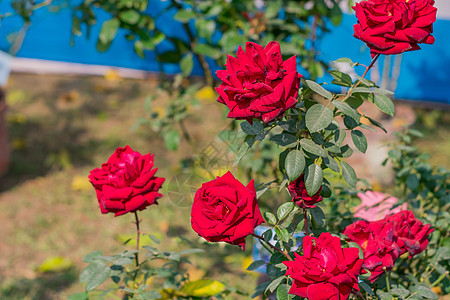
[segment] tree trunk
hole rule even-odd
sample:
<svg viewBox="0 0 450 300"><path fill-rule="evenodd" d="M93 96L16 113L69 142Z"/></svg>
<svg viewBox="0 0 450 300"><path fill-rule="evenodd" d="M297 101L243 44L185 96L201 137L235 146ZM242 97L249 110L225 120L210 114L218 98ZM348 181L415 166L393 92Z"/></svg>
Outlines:
<svg viewBox="0 0 450 300"><path fill-rule="evenodd" d="M8 130L6 122L6 103L5 94L4 90L0 87L0 176L4 175L8 168L10 160L10 152L8 134Z"/></svg>

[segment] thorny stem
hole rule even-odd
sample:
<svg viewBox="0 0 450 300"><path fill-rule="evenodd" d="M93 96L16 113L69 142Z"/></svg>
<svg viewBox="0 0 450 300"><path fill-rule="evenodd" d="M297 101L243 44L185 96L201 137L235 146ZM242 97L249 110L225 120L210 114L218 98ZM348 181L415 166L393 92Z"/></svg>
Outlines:
<svg viewBox="0 0 450 300"><path fill-rule="evenodd" d="M304 218L304 222L305 234L308 235L309 235L308 229L307 214L307 210L305 209L303 209Z"/></svg>
<svg viewBox="0 0 450 300"><path fill-rule="evenodd" d="M368 67L366 67L366 69L362 76L363 79L367 74L368 72L373 66L377 60L379 58L380 54L376 54L374 58L373 57L372 61Z"/></svg>
<svg viewBox="0 0 450 300"><path fill-rule="evenodd" d="M365 71L362 76L362 78L366 78L365 77L370 69L371 69L377 60L379 58L380 54L376 54L374 58L372 60L369 66L366 67ZM360 79L354 86L350 87L348 91L346 96L345 97L342 101L344 101L350 97L351 93L354 89L358 87L361 82Z"/></svg>
<svg viewBox="0 0 450 300"><path fill-rule="evenodd" d="M283 254L288 260L293 261L292 257L289 255L286 249L285 250L281 250L281 249L273 245L266 241L265 241L263 237L254 233L251 233L251 235L252 235L265 243L270 247L275 250Z"/></svg>

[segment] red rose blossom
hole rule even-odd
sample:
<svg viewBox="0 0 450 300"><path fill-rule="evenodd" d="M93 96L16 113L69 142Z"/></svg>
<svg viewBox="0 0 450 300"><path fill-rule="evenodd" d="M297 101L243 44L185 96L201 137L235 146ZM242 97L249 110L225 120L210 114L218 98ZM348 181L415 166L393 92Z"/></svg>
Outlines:
<svg viewBox="0 0 450 300"><path fill-rule="evenodd" d="M292 201L301 208L312 208L316 207L316 203L320 202L324 199L320 194L322 188L320 188L318 192L312 196L308 194L304 180L304 174L303 174L288 185L288 190L292 198Z"/></svg>
<svg viewBox="0 0 450 300"><path fill-rule="evenodd" d="M290 276L293 280L293 284L288 293L307 298L311 300L332 299L332 300L347 299L352 289L359 291L358 282L358 276L360 273L363 260L359 258L359 248L342 248L340 238L332 236L329 232L324 232L317 238L306 235L303 239L303 257L294 252L295 257L295 261L286 261L282 262L287 266L286 276Z"/></svg>
<svg viewBox="0 0 450 300"><path fill-rule="evenodd" d="M378 54L399 54L406 51L419 50L420 48L418 44L422 43L429 44L433 44L435 40L432 35L433 29L433 24L436 20L436 14L437 10L434 6L434 0L368 0L356 4L353 8L355 10L358 23L354 25L354 36L366 43L371 50L372 57Z"/></svg>
<svg viewBox="0 0 450 300"><path fill-rule="evenodd" d="M253 118L261 119L264 123L268 123L280 116L287 110L293 107L297 103L297 99L301 76L297 71L297 65L295 56L283 61L281 54L280 46L278 42L272 41L264 48L260 45L250 42L246 42L246 52L239 46L236 57L228 56L226 66L226 70L220 70L216 72L217 77L224 82L216 89L219 95L218 102L225 104L230 110L227 118L244 119L251 122Z"/></svg>
<svg viewBox="0 0 450 300"><path fill-rule="evenodd" d="M395 237L393 233L393 225L388 222L379 222L358 221L346 227L343 233L348 237L348 240L356 243L360 246L364 254L364 261L363 268L370 271L371 275L368 279L373 282L384 273L384 268L388 271L393 269L395 261L399 256L400 250L398 246L395 242Z"/></svg>
<svg viewBox="0 0 450 300"><path fill-rule="evenodd" d="M158 168L153 168L154 162L152 154L141 155L139 152L133 151L128 145L123 148L117 148L114 153L102 167L94 169L90 173L89 178L96 191L100 209L103 214L110 213L115 213L115 216L119 216L129 212L134 212L145 209L148 205L157 204L157 199L163 196L158 191L166 178L154 177Z"/></svg>
<svg viewBox="0 0 450 300"><path fill-rule="evenodd" d="M411 257L416 255L422 252L427 246L429 242L428 237L433 231L430 224L424 225L420 220L416 219L412 211L401 211L401 212L391 215L386 218L388 222L393 222L394 234L397 238L396 242L400 248L400 255L408 251Z"/></svg>
<svg viewBox="0 0 450 300"><path fill-rule="evenodd" d="M357 243L362 249L364 253L364 261L363 268L372 272L369 278L373 283L383 273L385 268L389 272L394 266L395 260L401 255L407 252L413 256L423 251L429 243L427 237L433 230L430 225L423 225L423 223L416 219L411 211L402 211L384 218L384 219L372 222L361 220L355 222L344 229L343 234L347 236L347 240Z"/></svg>
<svg viewBox="0 0 450 300"><path fill-rule="evenodd" d="M208 241L213 242L217 242L221 241L240 246L244 251L245 247L245 238L249 235L253 233L255 227L264 222L257 204L256 193L253 180L246 186L233 177L232 173L228 172L226 174L216 179L202 184L202 186L196 193L191 213L191 222L193 230Z"/></svg>

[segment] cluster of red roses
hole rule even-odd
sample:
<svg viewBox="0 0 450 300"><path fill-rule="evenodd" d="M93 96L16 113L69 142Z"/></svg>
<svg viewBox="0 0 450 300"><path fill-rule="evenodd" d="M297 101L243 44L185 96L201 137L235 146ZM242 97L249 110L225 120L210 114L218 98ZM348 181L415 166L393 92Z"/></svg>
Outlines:
<svg viewBox="0 0 450 300"><path fill-rule="evenodd" d="M429 224L425 225L420 221L416 219L411 211L400 211L400 212L387 216L381 220L371 222L363 220L358 221L346 227L343 234L346 235L348 240L357 243L362 249L364 253L364 261L363 268L369 270L371 273L369 280L373 282L385 271L390 271L394 266L395 260L400 256L407 252L411 257L420 253L425 249L429 242L427 237L433 230Z"/></svg>
<svg viewBox="0 0 450 300"><path fill-rule="evenodd" d="M391 270L397 258L407 252L413 256L423 251L428 244L428 236L432 231L431 227L417 220L411 211L402 211L375 222L357 221L346 228L344 232L349 241L355 242L364 250L364 259L359 259L359 248L342 248L340 239L326 232L317 237L305 236L303 240L303 257L295 253L295 260L283 262L287 267L286 275L294 280L289 293L311 299L347 299L352 290L359 290L358 277L365 268L371 272L369 279L374 282L385 270ZM283 116L284 112L296 105L301 76L297 71L296 57L283 61L279 44L271 41L265 48L249 41L246 45L246 52L239 46L236 58L231 56L227 58L226 70L218 71L217 75L223 82L216 90L219 95L218 101L230 109L229 118L244 119L250 122L255 118L269 123ZM230 173L204 184L196 193L191 213L192 228L209 242L225 242L245 248L245 238L253 233L254 228L264 222L258 206L253 179L246 187ZM432 24L437 18L433 0L369 0L360 2L354 8L359 22L355 26L355 36L367 43L373 56L377 54L394 54L419 49L418 43L433 43ZM156 204L161 195L158 191L165 179L155 176L157 169L153 167L153 154L142 155L128 147L118 149L101 168L93 169L89 177L96 190L101 213L113 212L116 216L145 209L149 205ZM311 197L306 190L303 174L298 179L288 185L288 189L294 202L302 209L312 208L323 199L319 191Z"/></svg>

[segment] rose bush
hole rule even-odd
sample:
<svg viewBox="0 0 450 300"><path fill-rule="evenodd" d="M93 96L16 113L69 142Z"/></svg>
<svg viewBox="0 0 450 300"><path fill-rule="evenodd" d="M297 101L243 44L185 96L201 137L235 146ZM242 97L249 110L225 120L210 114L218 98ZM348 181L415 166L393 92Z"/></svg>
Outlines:
<svg viewBox="0 0 450 300"><path fill-rule="evenodd" d="M304 174L303 174L288 185L288 190L291 196L294 203L301 208L312 208L316 207L315 203L321 202L324 198L320 195L321 187L318 192L312 196L308 194L304 180Z"/></svg>
<svg viewBox="0 0 450 300"><path fill-rule="evenodd" d="M219 95L218 102L225 104L230 110L227 118L244 119L251 122L253 118L261 119L264 123L268 123L280 116L287 110L293 107L297 102L298 91L300 84L301 75L297 71L297 64L295 55L283 62L281 54L280 46L278 42L272 41L264 48L260 45L250 42L246 42L246 52L239 46L236 57L228 56L226 66L226 70L220 70L216 72L217 77L223 82L216 90Z"/></svg>
<svg viewBox="0 0 450 300"><path fill-rule="evenodd" d="M432 35L433 29L433 24L436 20L436 14L437 10L434 6L435 0L367 0L356 4L353 8L355 11L358 22L354 27L354 36L366 43L370 49L372 56L379 54L399 54L408 51L417 50L421 48L418 44L424 43L427 44L433 44L435 40Z"/></svg>
<svg viewBox="0 0 450 300"><path fill-rule="evenodd" d="M102 164L101 168L94 169L90 172L89 179L96 191L98 201L100 209L103 214L109 213L113 213L118 216L131 212L140 211L153 204L157 204L157 199L163 196L158 192L166 178L156 177L155 174L158 168L153 168L154 164L154 158L153 154L142 155L138 152L132 150L128 145L123 148L118 147L105 164Z"/></svg>
<svg viewBox="0 0 450 300"><path fill-rule="evenodd" d="M202 237L211 242L217 242L221 241L240 246L244 251L246 237L253 233L254 228L264 222L258 207L255 188L252 179L246 187L234 177L231 172L227 172L225 175L209 182L204 183L200 189L196 192L194 202L192 206L191 217L192 228Z"/></svg>
<svg viewBox="0 0 450 300"><path fill-rule="evenodd" d="M306 297L311 300L328 299L347 299L352 290L359 291L358 282L358 276L360 273L363 260L359 258L359 252L358 248L341 248L340 238L334 237L329 232L324 232L318 238L307 236L303 238L303 257L295 253L295 260L282 262L287 266L286 276L290 276L293 280L293 284L289 291L290 294Z"/></svg>

